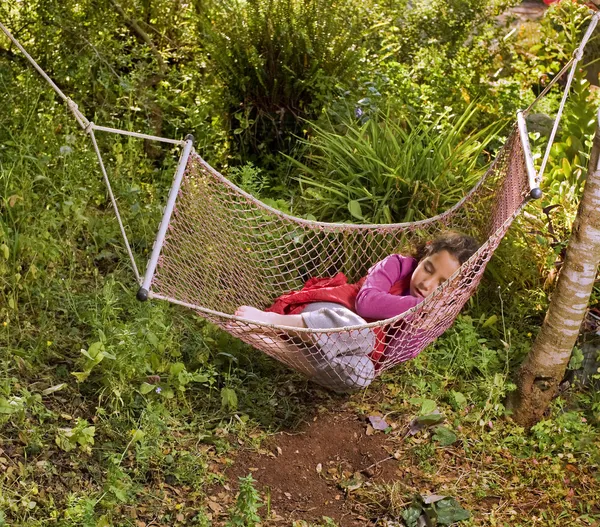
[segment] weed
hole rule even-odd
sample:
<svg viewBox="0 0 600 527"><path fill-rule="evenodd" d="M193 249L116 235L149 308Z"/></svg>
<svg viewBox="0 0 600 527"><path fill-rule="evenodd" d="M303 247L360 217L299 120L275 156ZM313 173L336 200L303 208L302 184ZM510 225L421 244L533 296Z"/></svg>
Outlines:
<svg viewBox="0 0 600 527"><path fill-rule="evenodd" d="M226 524L226 527L255 527L261 520L258 510L262 505L262 501L257 490L254 486L255 481L250 474L248 476L239 478L240 486L234 509L230 512L230 517Z"/></svg>

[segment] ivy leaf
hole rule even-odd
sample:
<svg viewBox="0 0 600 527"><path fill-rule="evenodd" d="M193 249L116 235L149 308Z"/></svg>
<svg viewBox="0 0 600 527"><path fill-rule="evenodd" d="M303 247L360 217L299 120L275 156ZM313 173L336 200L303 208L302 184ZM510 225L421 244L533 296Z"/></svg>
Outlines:
<svg viewBox="0 0 600 527"><path fill-rule="evenodd" d="M407 527L417 527L417 521L421 515L422 509L420 506L415 503L413 503L410 507L406 508L402 513L402 518L406 524Z"/></svg>

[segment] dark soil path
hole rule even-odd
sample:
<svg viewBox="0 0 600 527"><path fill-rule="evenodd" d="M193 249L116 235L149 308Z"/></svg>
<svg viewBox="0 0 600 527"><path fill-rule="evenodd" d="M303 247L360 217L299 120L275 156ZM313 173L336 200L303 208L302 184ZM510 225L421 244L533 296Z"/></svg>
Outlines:
<svg viewBox="0 0 600 527"><path fill-rule="evenodd" d="M256 452L241 452L236 458L236 464L227 472L231 480L250 474L257 480L259 489L270 495L272 514L289 525L292 520L299 519L317 521L326 516L332 518L342 527L352 527L367 524L369 520L358 507L357 503L347 500L347 493L357 486L386 482L398 478L398 462L394 458L391 446L387 445L385 433L373 430L366 421L359 418L350 410L316 415L310 423L306 423L293 433L281 432L272 437L266 446L267 455Z"/></svg>

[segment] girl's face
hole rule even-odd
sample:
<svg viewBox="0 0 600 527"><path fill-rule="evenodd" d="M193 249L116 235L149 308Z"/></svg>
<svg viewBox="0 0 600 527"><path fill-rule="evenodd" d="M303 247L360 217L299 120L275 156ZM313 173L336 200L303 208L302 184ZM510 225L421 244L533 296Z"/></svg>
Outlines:
<svg viewBox="0 0 600 527"><path fill-rule="evenodd" d="M431 294L435 289L449 278L460 266L459 261L446 250L442 250L426 257L421 260L412 275L410 282L410 294L417 297L424 298Z"/></svg>

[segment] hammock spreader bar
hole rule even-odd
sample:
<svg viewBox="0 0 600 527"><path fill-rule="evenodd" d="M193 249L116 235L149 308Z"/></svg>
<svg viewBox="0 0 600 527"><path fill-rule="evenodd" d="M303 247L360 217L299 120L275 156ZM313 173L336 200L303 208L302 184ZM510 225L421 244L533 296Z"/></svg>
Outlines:
<svg viewBox="0 0 600 527"><path fill-rule="evenodd" d="M543 194L538 183L538 177L533 162L533 158L531 150L525 118L522 111L517 111L517 124L519 132L519 135L523 150L525 159L525 163L530 187L530 197L533 199L540 199Z"/></svg>
<svg viewBox="0 0 600 527"><path fill-rule="evenodd" d="M138 300L143 301L147 301L151 282L153 278L169 224L175 205L183 177L193 145L193 136L187 135L184 147L179 160L174 178L156 238L154 242L152 252L146 268L144 279L136 295Z"/></svg>

